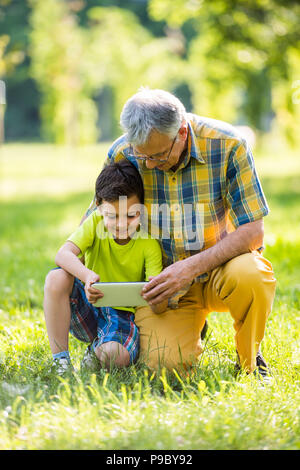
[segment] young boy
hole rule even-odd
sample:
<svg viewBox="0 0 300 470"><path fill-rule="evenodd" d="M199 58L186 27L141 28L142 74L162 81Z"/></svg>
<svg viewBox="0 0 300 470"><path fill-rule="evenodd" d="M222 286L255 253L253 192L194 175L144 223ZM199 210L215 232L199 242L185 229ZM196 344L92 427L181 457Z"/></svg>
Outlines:
<svg viewBox="0 0 300 470"><path fill-rule="evenodd" d="M68 337L69 331L79 340L91 343L85 353L82 364L90 366L96 362L98 366L109 367L112 363L117 367L127 366L136 360L139 349L139 331L134 322L135 309L121 306L117 308L105 307L99 308L92 306L103 294L91 286L95 282L129 282L149 280L160 273L162 269L162 260L161 251L158 241L150 238L144 233L139 233L140 219L140 207L143 202L143 184L139 174L133 164L126 160L117 163L113 163L105 167L97 178L95 192L97 209L89 215L58 251L55 261L60 268L50 271L45 282L44 308L47 330L55 368L59 375L73 369L68 350ZM162 313L167 307L167 301L151 307L155 313ZM80 260L84 256L84 263Z"/></svg>

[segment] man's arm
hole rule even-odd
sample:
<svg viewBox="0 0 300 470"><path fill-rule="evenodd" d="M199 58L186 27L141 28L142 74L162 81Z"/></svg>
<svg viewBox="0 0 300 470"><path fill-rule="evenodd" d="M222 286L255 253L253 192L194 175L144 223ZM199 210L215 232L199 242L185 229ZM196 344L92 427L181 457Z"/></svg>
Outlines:
<svg viewBox="0 0 300 470"><path fill-rule="evenodd" d="M150 304L155 305L166 300L185 285L191 282L196 277L206 272L208 272L225 263L231 259L242 254L256 250L263 245L264 227L262 218L258 220L239 226L236 230L228 235L213 246L184 260L177 262L166 268L147 285L143 290L144 294L143 296Z"/></svg>

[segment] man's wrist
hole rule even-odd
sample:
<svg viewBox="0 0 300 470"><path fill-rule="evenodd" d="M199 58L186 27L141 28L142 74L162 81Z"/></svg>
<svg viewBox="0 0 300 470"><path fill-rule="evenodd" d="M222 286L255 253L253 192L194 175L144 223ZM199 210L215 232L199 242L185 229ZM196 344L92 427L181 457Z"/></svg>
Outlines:
<svg viewBox="0 0 300 470"><path fill-rule="evenodd" d="M196 254L191 256L186 259L185 261L187 265L190 278L190 281L192 281L198 276L206 272L201 270L201 263L202 253L198 253Z"/></svg>
<svg viewBox="0 0 300 470"><path fill-rule="evenodd" d="M201 275L210 271L223 262L217 261L218 257L214 246L194 255L193 255L186 259L187 263L188 263L188 267L190 274L191 281Z"/></svg>

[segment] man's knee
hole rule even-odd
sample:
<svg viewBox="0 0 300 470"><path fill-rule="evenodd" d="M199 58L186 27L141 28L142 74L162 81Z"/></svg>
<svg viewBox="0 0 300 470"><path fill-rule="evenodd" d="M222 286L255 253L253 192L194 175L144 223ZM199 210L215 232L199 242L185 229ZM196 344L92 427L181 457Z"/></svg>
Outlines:
<svg viewBox="0 0 300 470"><path fill-rule="evenodd" d="M45 281L44 289L44 293L56 295L59 295L66 292L70 293L72 289L73 284L74 280L74 277L62 269L56 269L50 271L47 275Z"/></svg>
<svg viewBox="0 0 300 470"><path fill-rule="evenodd" d="M276 286L276 281L271 263L267 260L257 253L247 253L234 258L228 262L222 267L215 284L217 295L221 302L229 308L236 310L236 305L249 304L255 299L259 302L261 309L270 312L274 301Z"/></svg>
<svg viewBox="0 0 300 470"><path fill-rule="evenodd" d="M196 304L191 301L189 305L174 310L170 309L159 315L154 314L149 307L139 307L136 312L135 320L140 330L140 344L141 348L140 359L144 362L152 369L157 369L163 367L172 370L172 368L186 368L196 362L202 351L200 335L205 322L206 313L197 308Z"/></svg>
<svg viewBox="0 0 300 470"><path fill-rule="evenodd" d="M255 252L251 252L235 257L226 263L225 271L229 278L238 285L247 288L245 289L254 288L258 288L260 289L264 287L273 287L276 281L271 263L262 256Z"/></svg>
<svg viewBox="0 0 300 470"><path fill-rule="evenodd" d="M164 367L169 370L177 369L178 370L186 370L198 361L200 355L203 349L200 345L201 341L199 338L199 346L190 345L182 347L179 342L168 343L168 346L165 340L159 339L157 343L153 342L150 347L151 348L141 350L140 356L143 362L145 362L148 367L154 370L158 370Z"/></svg>

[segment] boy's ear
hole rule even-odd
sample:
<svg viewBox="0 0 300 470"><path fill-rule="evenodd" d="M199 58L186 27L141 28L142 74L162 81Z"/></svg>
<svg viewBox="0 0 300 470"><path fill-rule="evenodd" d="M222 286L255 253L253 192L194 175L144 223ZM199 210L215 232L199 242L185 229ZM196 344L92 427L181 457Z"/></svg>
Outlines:
<svg viewBox="0 0 300 470"><path fill-rule="evenodd" d="M96 209L99 214L102 215L102 204L98 204L100 203L97 201L96 202L97 209Z"/></svg>

